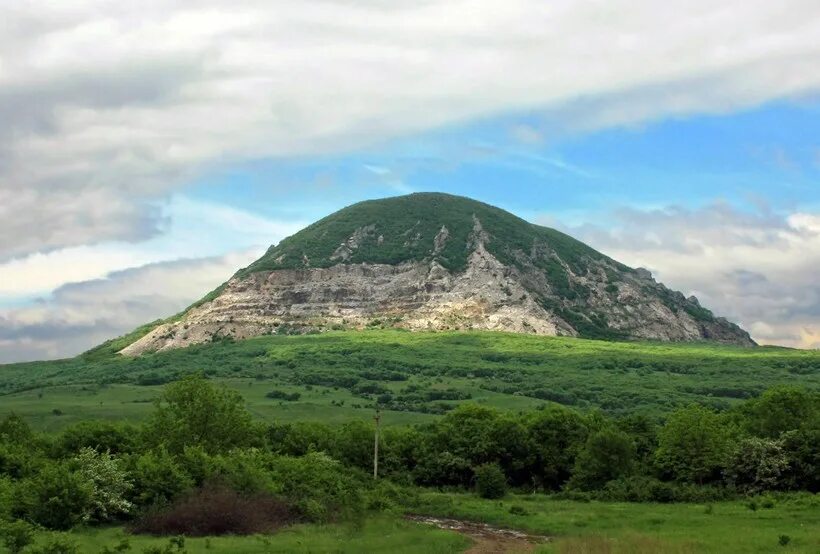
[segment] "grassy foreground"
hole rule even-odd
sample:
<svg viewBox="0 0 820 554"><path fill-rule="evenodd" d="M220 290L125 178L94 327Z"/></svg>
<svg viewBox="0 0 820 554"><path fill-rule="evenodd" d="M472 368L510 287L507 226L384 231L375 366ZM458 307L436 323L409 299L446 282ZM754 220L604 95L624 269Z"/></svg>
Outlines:
<svg viewBox="0 0 820 554"><path fill-rule="evenodd" d="M423 495L417 512L489 523L502 527L519 529L551 537L551 541L536 548L539 553L574 554L737 554L778 552L814 554L820 550L820 499L808 495L783 497L771 507L752 510L743 502L720 502L713 505L691 504L645 504L582 502L551 499L543 495L511 495L500 501L484 500L470 494L428 493ZM367 520L362 526L340 525L302 525L283 530L275 534L241 537L187 538L184 546L189 553L392 553L455 553L467 550L472 540L459 534L405 521L399 517L382 515ZM150 546L165 546L167 539L128 535L119 527L76 530L70 536L79 543L81 553L94 553L115 545L124 535L129 538L132 551L137 553ZM786 546L779 545L781 535L790 538Z"/></svg>
<svg viewBox="0 0 820 554"><path fill-rule="evenodd" d="M428 553L433 554L445 554L463 552L470 543L469 539L454 533L412 523L393 517L378 517L367 521L360 527L337 525L304 525L292 527L271 535L258 535L246 537L229 536L204 538L185 538L185 549L189 554L240 553L340 553L388 552L392 554ZM123 537L127 537L131 547L130 552L140 553L148 547L165 547L168 543L168 539L126 534L122 527L78 529L69 535L78 545L83 554L99 553L106 547L113 548ZM41 543L47 540L48 534L43 534L40 538ZM5 554L6 550L0 545L0 552Z"/></svg>
<svg viewBox="0 0 820 554"><path fill-rule="evenodd" d="M580 502L551 499L542 495L510 495L501 501L486 501L469 494L430 493L423 496L421 510L436 515L487 522L503 527L516 528L556 538L539 551L561 553L653 553L658 552L712 554L792 552L807 553L820 552L820 498L810 495L788 497L774 502L772 507L752 510L743 502L722 502L711 505L695 504L669 504ZM789 537L789 544L782 548L779 544L781 534Z"/></svg>

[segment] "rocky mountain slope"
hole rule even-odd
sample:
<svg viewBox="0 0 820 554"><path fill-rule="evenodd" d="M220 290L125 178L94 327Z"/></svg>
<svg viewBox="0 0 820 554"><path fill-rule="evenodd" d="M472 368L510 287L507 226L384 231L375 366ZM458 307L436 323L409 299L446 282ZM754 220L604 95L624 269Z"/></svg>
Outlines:
<svg viewBox="0 0 820 554"><path fill-rule="evenodd" d="M122 354L131 355L217 340L224 337L243 338L265 334L314 332L335 328L396 327L414 330L479 329L611 339L650 339L666 341L706 340L742 345L754 345L747 332L702 307L694 297L688 298L656 282L647 270L630 268L557 231L529 223L500 209L465 198L431 192L359 203L332 214L270 248L264 256L177 317L160 324L122 350Z"/></svg>

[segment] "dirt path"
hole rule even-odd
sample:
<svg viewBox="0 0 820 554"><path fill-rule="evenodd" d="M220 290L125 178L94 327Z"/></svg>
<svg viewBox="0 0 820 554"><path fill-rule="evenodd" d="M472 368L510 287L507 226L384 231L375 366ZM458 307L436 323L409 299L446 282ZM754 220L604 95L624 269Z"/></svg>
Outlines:
<svg viewBox="0 0 820 554"><path fill-rule="evenodd" d="M485 554L528 553L533 552L536 544L547 542L549 538L544 536L530 535L524 532L511 529L498 528L484 523L428 516L409 515L405 518L413 521L457 532L471 538L474 542L473 546L464 554Z"/></svg>

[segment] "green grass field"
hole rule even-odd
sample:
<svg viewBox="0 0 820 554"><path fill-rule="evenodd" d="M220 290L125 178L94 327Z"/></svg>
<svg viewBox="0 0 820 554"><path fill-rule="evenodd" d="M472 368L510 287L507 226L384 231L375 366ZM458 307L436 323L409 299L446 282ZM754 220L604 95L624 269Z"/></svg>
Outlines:
<svg viewBox="0 0 820 554"><path fill-rule="evenodd" d="M271 554L276 553L348 553L353 554L376 552L403 554L419 553L444 554L462 552L469 546L469 539L457 534L412 523L393 517L377 517L367 521L360 527L345 525L301 525L292 527L271 535L258 535L246 537L229 536L205 538L185 538L185 550L190 554L223 553ZM95 554L107 547L113 548L126 536L131 546L130 552L140 553L147 547L162 547L168 544L168 539L127 534L122 527L77 529L68 535L79 545L81 554ZM38 537L40 544L48 541L49 535L44 533ZM0 552L5 554L6 550L0 545Z"/></svg>
<svg viewBox="0 0 820 554"><path fill-rule="evenodd" d="M372 330L361 332L331 332L319 335L261 337L238 342L221 342L128 359L104 350L68 360L0 365L0 412L17 411L42 429L56 429L79 419L140 419L148 410L160 384L192 372L201 372L242 392L255 416L267 421L321 420L339 422L366 417L377 400L386 406L386 424L421 423L465 400L509 410L529 409L551 401L583 409L598 408L612 414L644 412L657 416L694 401L722 409L777 384L797 384L811 388L820 388L820 352L770 348L745 348L698 344L672 344L613 342L481 332L414 333L391 330ZM271 389L301 393L295 403L264 398Z"/></svg>
<svg viewBox="0 0 820 554"><path fill-rule="evenodd" d="M808 495L775 501L773 507L751 510L742 502L722 502L709 506L701 504L674 504L577 502L551 499L542 495L511 495L500 501L483 500L469 494L428 493L422 497L420 511L431 514L490 523L503 527L520 529L556 538L553 542L543 547L540 551L562 553L641 553L670 552L714 554L790 552L812 554L820 552L820 498ZM780 535L787 535L791 540L786 548L779 546ZM524 509L524 515L515 515L509 511L514 506Z"/></svg>
<svg viewBox="0 0 820 554"><path fill-rule="evenodd" d="M415 510L422 513L490 523L501 527L519 529L550 537L549 542L536 548L536 552L568 554L630 554L683 553L687 554L814 553L820 551L820 500L807 495L780 498L772 507L752 511L743 502L720 502L713 505L693 504L641 504L582 502L551 499L543 495L511 495L500 501L482 500L471 494L425 493ZM299 525L271 535L244 537L187 538L185 545L188 553L381 553L452 553L466 551L471 540L456 533L406 521L397 516L382 515L368 519L363 525ZM133 552L140 552L146 547L167 545L167 539L129 535L120 527L78 529L70 534L84 553L95 553L117 544L122 537L128 537ZM789 536L788 546L779 545L780 536ZM509 512L515 505L519 514Z"/></svg>

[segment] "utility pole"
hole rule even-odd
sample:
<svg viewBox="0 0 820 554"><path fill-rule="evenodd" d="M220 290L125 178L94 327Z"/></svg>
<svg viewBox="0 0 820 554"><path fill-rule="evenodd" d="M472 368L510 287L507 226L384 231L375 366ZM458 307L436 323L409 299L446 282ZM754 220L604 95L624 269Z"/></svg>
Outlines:
<svg viewBox="0 0 820 554"><path fill-rule="evenodd" d="M378 456L379 442L380 420L380 408L376 407L376 414L374 418L375 422L375 430L374 453L373 472L373 476L374 480L378 478Z"/></svg>

